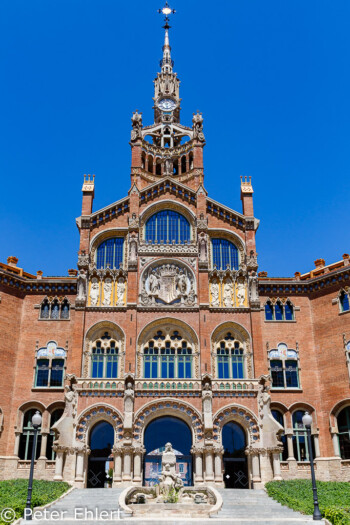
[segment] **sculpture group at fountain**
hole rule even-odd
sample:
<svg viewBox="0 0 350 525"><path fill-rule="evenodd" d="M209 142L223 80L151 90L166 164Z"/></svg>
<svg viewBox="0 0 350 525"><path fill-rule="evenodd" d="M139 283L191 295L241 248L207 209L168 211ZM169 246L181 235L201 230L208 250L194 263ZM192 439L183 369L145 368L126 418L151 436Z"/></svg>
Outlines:
<svg viewBox="0 0 350 525"><path fill-rule="evenodd" d="M159 475L158 495L162 500L167 501L170 494L179 489L183 486L183 482L181 478L177 475L176 470L176 456L171 444L169 442L165 445L165 449L162 455L162 468L160 476Z"/></svg>

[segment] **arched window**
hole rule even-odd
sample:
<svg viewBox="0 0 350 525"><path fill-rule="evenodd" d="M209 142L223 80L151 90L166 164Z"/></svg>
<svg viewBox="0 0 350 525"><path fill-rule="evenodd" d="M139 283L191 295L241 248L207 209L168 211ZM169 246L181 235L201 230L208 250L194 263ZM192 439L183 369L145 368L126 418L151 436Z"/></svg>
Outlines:
<svg viewBox="0 0 350 525"><path fill-rule="evenodd" d="M32 454L33 441L34 433L34 429L32 425L32 418L35 413L38 409L29 409L24 413L23 420L22 433L20 437L19 448L18 455L21 460L31 460ZM41 426L38 429L36 444L35 453L35 459L38 459L40 455L41 443Z"/></svg>
<svg viewBox="0 0 350 525"><path fill-rule="evenodd" d="M56 343L54 341L50 341L47 346L39 349L37 355L35 381L35 387L54 388L63 388L64 369L66 353L63 348L58 348Z"/></svg>
<svg viewBox="0 0 350 525"><path fill-rule="evenodd" d="M181 172L184 173L185 173L187 168L186 159L186 155L183 155L181 158Z"/></svg>
<svg viewBox="0 0 350 525"><path fill-rule="evenodd" d="M182 244L191 240L190 225L187 219L179 213L171 210L161 210L150 217L146 223L145 228L145 236L146 242L157 243L171 244L175 241L175 244Z"/></svg>
<svg viewBox="0 0 350 525"><path fill-rule="evenodd" d="M343 290L340 294L339 298L340 308L341 312L345 312L350 310L350 304L349 297L349 293L347 293Z"/></svg>
<svg viewBox="0 0 350 525"><path fill-rule="evenodd" d="M229 331L225 336L224 340L219 343L219 347L217 349L217 371L219 379L239 379L244 378L244 351L241 343L234 338Z"/></svg>
<svg viewBox="0 0 350 525"><path fill-rule="evenodd" d="M178 331L174 331L171 335L166 336L159 330L143 349L143 373L145 378L181 378L183 379L192 378L192 349L186 340L185 341Z"/></svg>
<svg viewBox="0 0 350 525"><path fill-rule="evenodd" d="M284 304L282 301L278 300L273 304L271 300L268 300L265 305L265 321L294 321L294 308L292 303L288 299Z"/></svg>
<svg viewBox="0 0 350 525"><path fill-rule="evenodd" d="M297 351L288 348L284 343L280 343L277 349L274 349L269 352L270 367L272 382L272 388L299 388L298 356Z"/></svg>
<svg viewBox="0 0 350 525"><path fill-rule="evenodd" d="M97 249L97 254L96 261L97 269L103 269L107 268L118 269L123 262L123 254L124 238L120 237L114 237L108 239L100 244Z"/></svg>
<svg viewBox="0 0 350 525"><path fill-rule="evenodd" d="M56 454L54 450L53 449L53 445L55 438L55 434L53 430L52 429L53 425L60 419L63 413L63 410L64 409L60 408L53 411L50 418L50 433L49 433L47 441L46 456L48 460L55 460Z"/></svg>
<svg viewBox="0 0 350 525"><path fill-rule="evenodd" d="M61 304L61 316L60 314L61 319L69 319L69 315L70 307L69 303L67 299L65 299Z"/></svg>
<svg viewBox="0 0 350 525"><path fill-rule="evenodd" d="M116 341L112 339L108 332L105 332L103 336L94 343L92 347L91 372L91 378L118 378L118 371L119 349Z"/></svg>
<svg viewBox="0 0 350 525"><path fill-rule="evenodd" d="M340 454L342 459L350 459L350 407L345 407L339 414L337 418L338 428L338 434Z"/></svg>
<svg viewBox="0 0 350 525"><path fill-rule="evenodd" d="M302 418L306 412L302 410L297 410L299 411L294 412L292 417L293 427L293 442L294 456L297 461L309 461L309 451L306 428L304 426ZM314 441L313 435L311 436L312 442L313 457L315 458Z"/></svg>
<svg viewBox="0 0 350 525"><path fill-rule="evenodd" d="M225 239L218 238L214 238L212 241L212 262L214 267L215 265L218 270L225 270L228 268L232 270L238 270L239 265L238 258L238 250L236 246L231 242Z"/></svg>
<svg viewBox="0 0 350 525"><path fill-rule="evenodd" d="M50 315L50 305L48 299L46 299L42 302L40 312L40 318L43 319L49 319Z"/></svg>
<svg viewBox="0 0 350 525"><path fill-rule="evenodd" d="M280 454L280 460L283 461L287 461L288 457L288 452L287 439L284 433L283 433L280 438L283 444L283 450ZM271 411L274 418L285 430L284 418L283 415L280 411L273 409Z"/></svg>

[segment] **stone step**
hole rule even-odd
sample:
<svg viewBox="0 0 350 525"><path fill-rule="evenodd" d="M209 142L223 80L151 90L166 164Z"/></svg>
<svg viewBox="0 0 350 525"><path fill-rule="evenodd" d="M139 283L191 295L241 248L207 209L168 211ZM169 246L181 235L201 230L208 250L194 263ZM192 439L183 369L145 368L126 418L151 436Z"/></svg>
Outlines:
<svg viewBox="0 0 350 525"><path fill-rule="evenodd" d="M236 525L291 525L311 525L312 518L297 519L293 518L277 518L271 517L267 519L252 518L242 519L230 518L211 518L207 519L199 518L178 518L180 519L168 518L157 519L151 518L131 518L116 520L78 520L80 521L72 520L52 520L43 521L41 520L31 520L32 525L57 525L58 523L64 525L117 525L142 525L146 524L159 525L187 525L190 523L201 525L227 525L232 522ZM325 525L324 520L317 522L321 525ZM22 520L21 525L27 525L26 521Z"/></svg>

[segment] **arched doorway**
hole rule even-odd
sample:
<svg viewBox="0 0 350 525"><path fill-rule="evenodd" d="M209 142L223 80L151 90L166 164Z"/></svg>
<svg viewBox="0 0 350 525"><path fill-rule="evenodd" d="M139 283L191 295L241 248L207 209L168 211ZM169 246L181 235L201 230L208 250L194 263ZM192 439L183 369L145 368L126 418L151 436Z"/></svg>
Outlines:
<svg viewBox="0 0 350 525"><path fill-rule="evenodd" d="M224 448L223 460L224 462L224 480L226 488L248 488L249 486L248 470L247 465L247 458L245 454L246 442L246 435L244 430L238 423L231 421L224 425L222 429L222 444Z"/></svg>
<svg viewBox="0 0 350 525"><path fill-rule="evenodd" d="M150 422L146 428L144 434L144 444L146 451L144 459L144 486L152 486L158 483L158 477L161 472L161 459L165 444L170 442L177 456L177 473L182 479L186 487L192 484L192 456L190 451L192 444L192 434L190 428L185 422L178 418L169 416L163 416Z"/></svg>
<svg viewBox="0 0 350 525"><path fill-rule="evenodd" d="M102 488L107 486L109 481L107 477L109 469L113 467L113 462L112 449L114 442L114 430L112 425L105 421L100 421L91 430L89 442L91 451L88 462L88 467L87 488Z"/></svg>

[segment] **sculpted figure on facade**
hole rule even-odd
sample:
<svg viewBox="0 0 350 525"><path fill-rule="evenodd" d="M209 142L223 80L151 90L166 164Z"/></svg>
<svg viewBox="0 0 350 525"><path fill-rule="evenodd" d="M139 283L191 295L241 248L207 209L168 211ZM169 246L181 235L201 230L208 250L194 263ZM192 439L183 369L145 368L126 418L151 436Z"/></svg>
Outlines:
<svg viewBox="0 0 350 525"><path fill-rule="evenodd" d="M165 175L171 176L172 174L173 176L173 162L171 157L166 157L165 160L164 164L165 168Z"/></svg>
<svg viewBox="0 0 350 525"><path fill-rule="evenodd" d="M246 290L244 282L240 281L237 286L237 295L238 305L240 306L244 306L245 301L246 297Z"/></svg>
<svg viewBox="0 0 350 525"><path fill-rule="evenodd" d="M134 392L132 383L129 381L126 386L126 388L124 394L124 429L127 430L131 430L133 426L134 399Z"/></svg>
<svg viewBox="0 0 350 525"><path fill-rule="evenodd" d="M211 284L211 306L215 307L219 307L220 306L219 293L219 284L217 280L215 279Z"/></svg>
<svg viewBox="0 0 350 525"><path fill-rule="evenodd" d="M128 221L129 223L129 228L138 228L139 226L139 220L135 212L133 212L131 218L130 216Z"/></svg>
<svg viewBox="0 0 350 525"><path fill-rule="evenodd" d="M193 120L192 118L193 126L193 134L194 138L204 143L205 139L203 131L203 118L202 113L197 112L196 114L193 114Z"/></svg>
<svg viewBox="0 0 350 525"><path fill-rule="evenodd" d="M202 232L199 237L199 259L200 263L204 263L207 262L208 258L207 253L208 255L207 244L207 236L206 234Z"/></svg>
<svg viewBox="0 0 350 525"><path fill-rule="evenodd" d="M77 280L77 297L76 301L77 305L84 305L86 301L87 291L87 273L85 269L80 269L79 272Z"/></svg>
<svg viewBox="0 0 350 525"><path fill-rule="evenodd" d="M209 381L206 381L202 392L202 401L203 415L204 427L205 431L209 431L213 429L213 422L212 403L212 399L213 395Z"/></svg>
<svg viewBox="0 0 350 525"><path fill-rule="evenodd" d="M99 299L100 290L99 283L97 278L93 278L91 282L90 295L90 302L91 306L97 306Z"/></svg>
<svg viewBox="0 0 350 525"><path fill-rule="evenodd" d="M72 446L74 439L74 431L76 426L76 422L78 398L78 394L76 390L76 385L71 382L71 385L65 385L65 406L64 411L61 417L52 427L55 432L55 438L54 445L63 448L68 448Z"/></svg>
<svg viewBox="0 0 350 525"><path fill-rule="evenodd" d="M225 307L233 307L233 284L231 280L227 279L224 284L223 302Z"/></svg>
<svg viewBox="0 0 350 525"><path fill-rule="evenodd" d="M249 281L250 299L252 305L257 304L259 304L259 295L258 282L258 278L257 274L254 270L249 277Z"/></svg>
<svg viewBox="0 0 350 525"><path fill-rule="evenodd" d="M261 441L260 446L275 452L281 444L280 437L284 429L274 418L271 412L271 397L269 391L270 390L269 383L269 376L263 375L259 377L259 387L257 400L258 404L259 424L262 430L261 435Z"/></svg>
<svg viewBox="0 0 350 525"><path fill-rule="evenodd" d="M141 304L146 305L159 305L163 304L181 306L189 306L195 304L196 300L195 282L193 274L184 266L180 262L175 263L166 263L146 269L142 277L142 290L140 296Z"/></svg>
<svg viewBox="0 0 350 525"><path fill-rule="evenodd" d="M103 306L111 306L112 285L112 281L111 278L106 278L103 284L103 294L104 292Z"/></svg>
<svg viewBox="0 0 350 525"><path fill-rule="evenodd" d="M124 300L125 291L126 287L124 278L120 277L118 280L117 285L117 306L124 306L125 303Z"/></svg>
<svg viewBox="0 0 350 525"><path fill-rule="evenodd" d="M82 250L80 254L78 256L78 266L79 270L81 268L87 269L89 264L89 255L85 253L87 252L84 250Z"/></svg>
<svg viewBox="0 0 350 525"><path fill-rule="evenodd" d="M129 237L129 262L132 266L133 265L137 263L137 234L135 233L131 233Z"/></svg>
<svg viewBox="0 0 350 525"><path fill-rule="evenodd" d="M132 123L131 140L132 142L142 137L142 113L138 113L137 109L133 114L132 119L131 117Z"/></svg>

